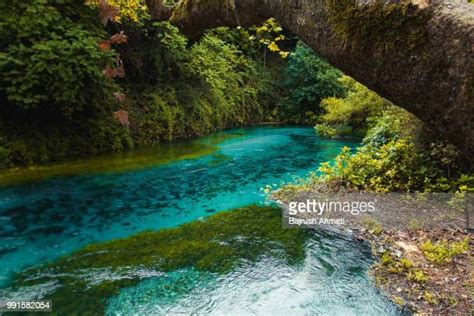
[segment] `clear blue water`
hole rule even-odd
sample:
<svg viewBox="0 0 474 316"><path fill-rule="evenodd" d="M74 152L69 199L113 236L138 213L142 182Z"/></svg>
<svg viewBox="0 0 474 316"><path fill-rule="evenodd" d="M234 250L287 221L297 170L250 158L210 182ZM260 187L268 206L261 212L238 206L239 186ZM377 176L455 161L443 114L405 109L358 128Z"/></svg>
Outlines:
<svg viewBox="0 0 474 316"><path fill-rule="evenodd" d="M343 146L355 147L358 143L349 141L318 139L312 128L288 127L262 127L230 130L221 133L234 136L218 144L217 152L197 158L177 161L164 165L126 172L60 177L33 183L0 188L0 286L6 291L13 275L26 268L67 254L88 244L131 235L144 230L171 227L222 211L254 203L265 203L265 196L261 189L266 185L289 181L315 170L320 163L334 158ZM189 279L189 295L181 288L179 298L171 295L171 299L157 309L156 298L160 296L161 277L155 277L125 291L111 301L108 308L109 313L125 312L134 301L136 310L152 314L163 309L170 312L185 311L213 313L228 312L268 313L288 310L288 301L281 300L284 295L295 295L296 311L328 311L328 305L336 302L341 290L331 290L338 286L349 293L344 304L339 304L338 312L395 312L394 307L374 289L366 274L371 261L367 249L342 239L320 237L308 251L308 257L303 268L296 269L276 262L270 268L261 262L224 277L207 276L193 271L176 271L176 277ZM204 293L214 293L219 299L203 302ZM272 281L272 272L280 275L289 282ZM249 287L250 291L242 291L242 283ZM297 281L306 278L306 283ZM315 249L321 250L318 256Z"/></svg>
<svg viewBox="0 0 474 316"><path fill-rule="evenodd" d="M243 315L337 315L345 316L352 315L399 315L400 311L384 297L377 290L370 282L366 273L371 262L368 258L370 254L368 247L363 247L348 240L330 234L316 233L307 246L305 262L301 265L292 266L281 260L270 257L264 258L256 263L244 263L231 273L224 275L217 275L188 269L177 271L161 277L147 278L138 285L126 289L108 302L106 315L157 315L161 314L174 315L180 314Z"/></svg>

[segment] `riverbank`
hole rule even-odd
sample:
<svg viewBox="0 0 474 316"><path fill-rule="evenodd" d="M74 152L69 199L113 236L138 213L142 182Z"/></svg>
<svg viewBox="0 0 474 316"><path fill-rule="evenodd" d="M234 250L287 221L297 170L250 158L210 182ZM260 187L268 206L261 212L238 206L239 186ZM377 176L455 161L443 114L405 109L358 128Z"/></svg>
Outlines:
<svg viewBox="0 0 474 316"><path fill-rule="evenodd" d="M273 197L279 200L288 214L289 202L305 203L309 200L331 197L336 201L353 200L355 194L361 194L360 198L375 201L376 211L369 214L353 214L342 211L336 215L345 225L333 226L318 223L316 229L328 230L351 236L356 241L370 243L376 262L370 269L370 274L379 288L393 301L403 309L414 313L429 314L470 314L473 309L472 292L474 288L473 261L472 257L474 241L472 232L466 231L466 221L464 213L459 210L459 205L454 205L461 200L452 196L448 202L448 196L442 196L443 203L428 203L425 196L408 195L404 196L398 194L376 195L350 192L328 193L321 195L321 192L301 192L291 198L280 196L277 190ZM312 218L316 215L306 212L298 216L307 219Z"/></svg>

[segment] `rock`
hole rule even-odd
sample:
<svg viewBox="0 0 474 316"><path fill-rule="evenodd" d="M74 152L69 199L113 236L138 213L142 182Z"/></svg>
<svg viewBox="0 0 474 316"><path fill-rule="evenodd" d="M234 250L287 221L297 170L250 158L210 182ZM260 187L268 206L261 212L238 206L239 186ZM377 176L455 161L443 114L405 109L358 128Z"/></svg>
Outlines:
<svg viewBox="0 0 474 316"><path fill-rule="evenodd" d="M409 244L405 242L401 241L397 241L396 243L395 241L395 245L400 248L406 253L416 252L420 252L419 248L415 245L413 244Z"/></svg>
<svg viewBox="0 0 474 316"><path fill-rule="evenodd" d="M396 258L400 259L402 256L402 252L398 250L394 250L392 253Z"/></svg>

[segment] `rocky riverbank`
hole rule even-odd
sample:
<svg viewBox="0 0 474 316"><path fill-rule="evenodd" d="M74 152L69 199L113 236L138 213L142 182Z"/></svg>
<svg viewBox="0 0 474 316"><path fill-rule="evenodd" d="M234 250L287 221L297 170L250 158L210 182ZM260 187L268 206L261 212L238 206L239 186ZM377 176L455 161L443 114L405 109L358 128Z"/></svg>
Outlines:
<svg viewBox="0 0 474 316"><path fill-rule="evenodd" d="M414 313L429 314L470 314L473 309L474 273L472 267L474 262L472 256L474 243L473 234L466 229L466 219L459 203L460 199L455 196L441 196L435 203L424 195L401 195L397 194L375 195L366 193L342 192L335 193L307 192L299 192L295 197L282 196L276 191L272 197L282 203L287 219L293 215L301 219L324 218L326 221L317 221L313 228L329 230L352 236L355 241L370 242L376 262L371 268L370 273L378 287L404 310ZM306 205L312 201L337 201L342 203L355 200L374 201L377 209L373 212L334 212L328 214L328 203L325 212L294 212L298 204ZM339 220L339 224L329 225L328 217Z"/></svg>

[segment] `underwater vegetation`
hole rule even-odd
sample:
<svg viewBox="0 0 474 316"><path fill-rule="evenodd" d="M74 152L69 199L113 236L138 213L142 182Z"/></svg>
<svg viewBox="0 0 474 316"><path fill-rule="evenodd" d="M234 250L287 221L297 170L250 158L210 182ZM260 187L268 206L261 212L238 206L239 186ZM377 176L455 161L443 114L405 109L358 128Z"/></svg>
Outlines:
<svg viewBox="0 0 474 316"><path fill-rule="evenodd" d="M170 163L178 160L191 159L211 154L215 152L219 143L232 138L240 137L242 135L237 134L223 133L216 133L204 139L196 139L185 142L176 142L172 144L157 144L136 149L132 151L115 153L111 153L54 163L37 166L11 168L0 173L0 186L4 186L41 180L58 176L67 176L83 174L90 174L116 172L121 172L133 170L144 169L155 166Z"/></svg>
<svg viewBox="0 0 474 316"><path fill-rule="evenodd" d="M307 230L291 229L282 229L280 208L267 206L249 206L218 214L174 228L157 231L148 231L122 239L90 245L72 254L50 263L26 270L17 276L14 287L28 289L42 284L49 286L50 292L42 298L53 300L53 314L83 315L103 314L108 299L117 294L123 288L135 285L140 282L144 274L151 276L162 276L167 272L188 268L219 274L227 273L244 261L256 261L266 256L272 256L292 264L298 264L304 259L306 242L311 235Z"/></svg>

